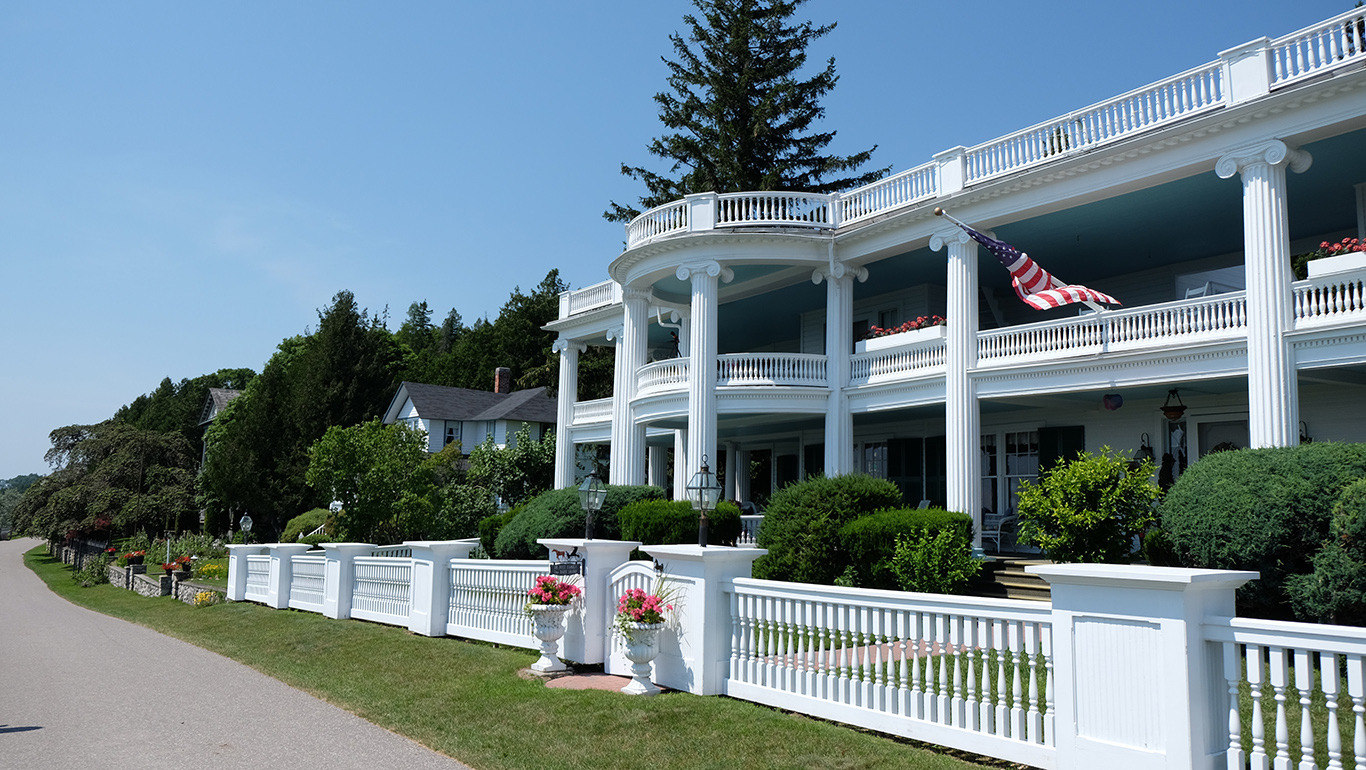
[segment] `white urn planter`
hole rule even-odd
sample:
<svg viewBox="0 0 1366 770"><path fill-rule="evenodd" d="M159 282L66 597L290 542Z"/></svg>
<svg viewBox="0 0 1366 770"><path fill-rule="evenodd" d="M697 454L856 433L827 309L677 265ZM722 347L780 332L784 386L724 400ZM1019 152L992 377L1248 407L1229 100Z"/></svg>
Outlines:
<svg viewBox="0 0 1366 770"><path fill-rule="evenodd" d="M1308 278L1313 278L1323 275L1366 269L1366 252L1350 252L1332 256L1306 262Z"/></svg>
<svg viewBox="0 0 1366 770"><path fill-rule="evenodd" d="M566 666L558 657L558 642L565 634L565 614L571 609L569 605L533 605L527 607L533 622L533 634L540 643L541 657L531 666L531 670L541 673L552 673L566 670Z"/></svg>
<svg viewBox="0 0 1366 770"><path fill-rule="evenodd" d="M659 634L663 627L664 623L625 623L623 633L626 658L632 662L632 681L620 690L624 693L636 695L656 695L662 691L651 682L652 662L659 652Z"/></svg>
<svg viewBox="0 0 1366 770"><path fill-rule="evenodd" d="M925 327L920 329L862 340L855 343L855 354L914 345L930 341L946 339L947 325L941 325Z"/></svg>

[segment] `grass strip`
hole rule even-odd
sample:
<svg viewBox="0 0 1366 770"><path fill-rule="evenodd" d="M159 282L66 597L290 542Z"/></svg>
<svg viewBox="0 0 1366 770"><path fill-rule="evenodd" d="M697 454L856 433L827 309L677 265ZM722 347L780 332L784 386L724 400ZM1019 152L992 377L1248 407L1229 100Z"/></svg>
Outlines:
<svg viewBox="0 0 1366 770"><path fill-rule="evenodd" d="M605 770L728 768L784 768L857 770L868 768L938 770L1014 766L999 762L975 763L900 740L727 698L668 693L651 698L627 696L616 692L556 690L517 675L537 658L536 653L447 638L427 638L399 628L351 620L340 621L305 612L269 609L246 601L196 608L167 597L149 599L107 584L84 589L73 582L70 570L39 547L25 554L25 563L59 595L80 606L137 623L233 659L481 770L541 770L548 765Z"/></svg>

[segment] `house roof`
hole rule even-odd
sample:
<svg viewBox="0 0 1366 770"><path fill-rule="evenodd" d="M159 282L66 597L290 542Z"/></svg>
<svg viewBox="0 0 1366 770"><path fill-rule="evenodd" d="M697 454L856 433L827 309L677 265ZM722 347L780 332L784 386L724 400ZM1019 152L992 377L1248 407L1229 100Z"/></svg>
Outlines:
<svg viewBox="0 0 1366 770"><path fill-rule="evenodd" d="M208 395L201 413L200 426L204 425L216 418L218 414L222 412L228 403L240 395L242 391L238 390L210 387L208 391Z"/></svg>
<svg viewBox="0 0 1366 770"><path fill-rule="evenodd" d="M411 400L417 412L423 419L479 421L514 420L555 424L557 420L557 403L548 396L547 389L543 387L503 394L485 391L409 382L403 382L385 414L384 422L391 423L398 419L399 412L407 401Z"/></svg>

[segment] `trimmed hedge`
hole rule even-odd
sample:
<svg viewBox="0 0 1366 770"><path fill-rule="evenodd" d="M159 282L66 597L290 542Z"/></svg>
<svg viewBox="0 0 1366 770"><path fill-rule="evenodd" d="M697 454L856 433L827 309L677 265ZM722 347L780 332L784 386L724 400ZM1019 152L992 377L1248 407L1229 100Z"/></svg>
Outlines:
<svg viewBox="0 0 1366 770"><path fill-rule="evenodd" d="M325 524L330 514L329 510L325 508L314 508L289 520L281 534L279 542L292 543L298 541L301 535L307 535Z"/></svg>
<svg viewBox="0 0 1366 770"><path fill-rule="evenodd" d="M1296 616L1302 621L1361 626L1366 625L1366 479L1359 479L1345 488L1333 512L1329 530L1330 538L1313 558L1313 573L1290 576L1287 588Z"/></svg>
<svg viewBox="0 0 1366 770"><path fill-rule="evenodd" d="M850 521L871 513L900 506L903 494L893 482L864 475L846 475L834 477L817 477L782 488L770 499L758 536L758 546L770 552L755 562L753 572L755 578L831 585L851 566L851 557L840 540L840 529Z"/></svg>
<svg viewBox="0 0 1366 770"><path fill-rule="evenodd" d="M494 557L501 559L525 559L538 558L544 554L544 547L535 542L540 538L559 537L582 537L585 530L585 514L580 505L577 488L570 488L547 491L526 502L519 513L502 527L494 540ZM620 509L639 500L663 499L665 493L660 487L646 486L609 485L602 509L595 517L595 537L606 539L618 539L620 535L617 514Z"/></svg>
<svg viewBox="0 0 1366 770"><path fill-rule="evenodd" d="M504 526L522 511L524 506L520 505L510 508L507 512L497 513L480 520L478 527L478 535L480 539L480 544L485 554L491 558L495 552L495 541Z"/></svg>
<svg viewBox="0 0 1366 770"><path fill-rule="evenodd" d="M1208 455L1185 471L1168 493L1161 509L1162 524L1182 565L1193 567L1260 571L1262 577L1239 590L1240 610L1259 617L1282 618L1291 616L1285 587L1288 576L1313 572L1312 560L1329 534L1330 514L1345 486L1366 474L1366 444L1313 443L1297 447L1236 450Z"/></svg>
<svg viewBox="0 0 1366 770"><path fill-rule="evenodd" d="M847 523L839 530L839 538L851 561L855 587L900 590L902 586L891 566L899 536L914 541L918 535L927 534L932 537L945 530L950 531L957 542L970 551L973 538L972 518L967 515L936 508L924 509L893 509L862 516Z"/></svg>
<svg viewBox="0 0 1366 770"><path fill-rule="evenodd" d="M618 511L618 518L622 539L639 541L646 545L696 543L698 538L698 514L689 501L637 500ZM741 530L740 509L734 502L720 500L716 510L709 514L708 545L734 546Z"/></svg>

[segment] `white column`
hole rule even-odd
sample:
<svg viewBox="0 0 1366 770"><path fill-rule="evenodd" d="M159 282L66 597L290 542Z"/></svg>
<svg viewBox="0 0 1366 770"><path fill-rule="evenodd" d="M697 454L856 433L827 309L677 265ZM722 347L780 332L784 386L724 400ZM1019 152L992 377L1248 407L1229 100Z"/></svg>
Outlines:
<svg viewBox="0 0 1366 770"><path fill-rule="evenodd" d="M288 608L292 581L292 559L294 555L302 555L310 550L313 546L303 543L277 543L266 546L271 557L269 572L266 606L279 609Z"/></svg>
<svg viewBox="0 0 1366 770"><path fill-rule="evenodd" d="M1358 239L1362 241L1366 241L1366 183L1359 183L1354 186L1356 197L1356 212L1358 231Z"/></svg>
<svg viewBox="0 0 1366 770"><path fill-rule="evenodd" d="M738 449L738 445L733 442L727 442L726 447L725 474L725 482L724 497L728 500L739 500L736 496L736 473L737 469L736 456Z"/></svg>
<svg viewBox="0 0 1366 770"><path fill-rule="evenodd" d="M977 275L977 244L957 227L935 233L930 240L931 250L938 251L947 245L947 320L945 397L946 447L946 505L948 510L967 513L974 520L975 548L981 548L982 512L981 489L980 409L975 382L970 375L977 362L978 299L979 291Z"/></svg>
<svg viewBox="0 0 1366 770"><path fill-rule="evenodd" d="M719 280L731 280L733 273L715 261L681 266L676 271L677 279L691 282L689 369L688 377L689 397L687 447L684 463L687 470L684 476L684 485L699 468L704 454L710 463L715 463L717 442L717 422L715 389L717 364Z"/></svg>
<svg viewBox="0 0 1366 770"><path fill-rule="evenodd" d="M742 501L750 501L750 454L748 450L741 449L737 451L736 492L736 499Z"/></svg>
<svg viewBox="0 0 1366 770"><path fill-rule="evenodd" d="M1223 179L1240 173L1243 189L1244 246L1246 281L1249 418L1249 442L1254 448L1298 445L1298 393L1294 354L1284 336L1292 327L1291 274L1286 206L1286 165L1299 174L1308 169L1313 159L1307 154L1276 139L1230 152L1219 159L1215 172Z"/></svg>
<svg viewBox="0 0 1366 770"><path fill-rule="evenodd" d="M449 541L405 541L404 545L412 548L412 561L410 595L409 631L431 637L446 636L452 586L450 564L451 559L465 559L478 544L477 539Z"/></svg>
<svg viewBox="0 0 1366 770"><path fill-rule="evenodd" d="M325 563L325 579L323 603L323 616L331 618L342 619L349 618L351 613L355 572L354 558L370 553L377 546L373 544L351 543L325 543L320 545L324 549Z"/></svg>
<svg viewBox="0 0 1366 770"><path fill-rule="evenodd" d="M575 446L572 440L572 425L574 409L577 400L578 356L586 350L586 346L579 342L561 337L553 344L552 349L559 354L559 369L557 409L555 475L554 485L556 489L572 486L575 481Z"/></svg>
<svg viewBox="0 0 1366 770"><path fill-rule="evenodd" d="M608 484L622 484L627 461L624 455L624 449L629 439L622 435L629 418L629 400L627 380L628 374L626 356L624 348L624 325L609 328L606 334L607 339L614 342L614 374L612 400L612 417L610 433Z"/></svg>
<svg viewBox="0 0 1366 770"><path fill-rule="evenodd" d="M622 349L626 374L625 385L625 403L621 413L626 422L620 433L625 442L620 456L624 457L625 463L619 483L637 485L645 483L645 425L635 423L631 402L635 399L639 370L645 364L647 358L650 291L646 289L623 287L624 320ZM613 468L617 465L614 459Z"/></svg>
<svg viewBox="0 0 1366 770"><path fill-rule="evenodd" d="M1053 651L1055 681L1046 687L1055 705L1056 768L1166 768L1173 770L1224 768L1228 733L1228 696L1223 677L1223 646L1206 642L1204 622L1235 615L1235 589L1259 575L1255 572L1183 569L1127 565L1066 564L1026 567L1050 583L1052 601L1051 626L1043 627L1045 647Z"/></svg>
<svg viewBox="0 0 1366 770"><path fill-rule="evenodd" d="M856 276L861 282L867 279L867 269L848 267L834 260L832 244L831 264L812 273L812 283L819 284L823 279L827 286L826 343L828 397L825 421L824 446L824 471L827 476L843 475L853 471L853 423L844 389L849 382L851 357L853 348L852 331L853 280Z"/></svg>
<svg viewBox="0 0 1366 770"><path fill-rule="evenodd" d="M266 550L260 545L227 545L229 556L229 571L227 593L227 600L232 601L244 601L245 597L248 571L247 560L247 555L262 555Z"/></svg>
<svg viewBox="0 0 1366 770"><path fill-rule="evenodd" d="M675 441L674 446L674 465L673 500L687 500L686 485L689 479L687 458L688 446L688 431L684 429L679 429L674 432Z"/></svg>
<svg viewBox="0 0 1366 770"><path fill-rule="evenodd" d="M663 446L650 446L647 451L648 465L648 484L663 488L667 482L667 448Z"/></svg>

